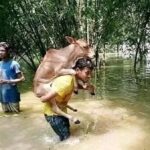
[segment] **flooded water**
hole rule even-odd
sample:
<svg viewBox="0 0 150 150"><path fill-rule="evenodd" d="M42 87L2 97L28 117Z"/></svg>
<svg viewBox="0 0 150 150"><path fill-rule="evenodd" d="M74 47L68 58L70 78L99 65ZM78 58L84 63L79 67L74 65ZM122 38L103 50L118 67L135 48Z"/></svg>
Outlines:
<svg viewBox="0 0 150 150"><path fill-rule="evenodd" d="M150 97L150 68L141 68L137 74L135 74L130 63L125 61L119 61L102 69L95 74L95 78L93 81L98 89L96 89L97 95L95 96L91 96L85 91L80 91L78 95L73 95L70 105L78 109L78 112L73 112L69 111L69 113L77 117L82 122L78 125L71 123L71 137L67 140L63 142L59 142L58 138L44 118L42 112L42 104L39 99L36 98L32 92L27 92L22 94L22 99L21 104L22 112L18 115L14 114L12 115L0 113L0 150L14 150L18 149L25 150L75 150L89 150L93 149L98 150L150 150Z"/></svg>

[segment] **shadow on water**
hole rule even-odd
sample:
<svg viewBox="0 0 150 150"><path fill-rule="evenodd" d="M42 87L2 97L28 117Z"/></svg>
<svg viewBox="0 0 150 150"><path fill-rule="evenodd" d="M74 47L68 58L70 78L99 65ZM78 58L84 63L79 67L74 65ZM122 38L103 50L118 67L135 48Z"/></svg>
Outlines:
<svg viewBox="0 0 150 150"><path fill-rule="evenodd" d="M0 148L4 150L17 150L15 149L27 150L31 149L36 150L61 150L82 150L92 150L90 149L101 150L149 150L150 130L150 106L149 99L150 95L149 91L150 77L150 73L148 68L141 68L137 75L134 74L131 62L118 60L119 62L107 64L106 68L96 72L94 81L96 88L97 96L92 96L85 91L80 91L78 95L74 95L70 104L74 107L78 109L78 112L73 112L69 111L69 113L78 118L82 122L78 125L71 123L71 138L63 142L59 142L57 137L49 125L44 119L42 112L42 104L39 99L36 98L32 92L23 93L21 105L22 111L19 115L6 115L2 113L0 115Z"/></svg>

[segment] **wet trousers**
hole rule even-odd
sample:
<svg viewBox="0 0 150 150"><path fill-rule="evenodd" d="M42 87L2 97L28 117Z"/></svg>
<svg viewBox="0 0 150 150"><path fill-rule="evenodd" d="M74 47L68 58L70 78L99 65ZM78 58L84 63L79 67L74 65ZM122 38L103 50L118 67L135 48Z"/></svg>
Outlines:
<svg viewBox="0 0 150 150"><path fill-rule="evenodd" d="M65 117L61 116L54 115L52 116L45 115L45 117L47 121L51 126L52 128L59 137L61 141L62 141L66 139L70 136L70 128L69 119Z"/></svg>

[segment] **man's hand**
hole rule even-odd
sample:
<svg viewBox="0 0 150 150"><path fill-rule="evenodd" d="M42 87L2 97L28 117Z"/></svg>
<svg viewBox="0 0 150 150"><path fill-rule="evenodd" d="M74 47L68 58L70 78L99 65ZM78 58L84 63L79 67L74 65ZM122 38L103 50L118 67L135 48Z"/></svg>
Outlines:
<svg viewBox="0 0 150 150"><path fill-rule="evenodd" d="M2 79L0 80L0 84L10 83L10 80L6 80Z"/></svg>

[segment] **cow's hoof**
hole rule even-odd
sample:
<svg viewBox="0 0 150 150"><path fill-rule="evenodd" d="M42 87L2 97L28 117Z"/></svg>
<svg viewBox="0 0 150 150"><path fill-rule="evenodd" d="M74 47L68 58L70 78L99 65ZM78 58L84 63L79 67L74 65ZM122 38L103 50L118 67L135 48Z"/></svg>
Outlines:
<svg viewBox="0 0 150 150"><path fill-rule="evenodd" d="M78 91L76 90L73 91L75 92L73 93L78 94Z"/></svg>
<svg viewBox="0 0 150 150"><path fill-rule="evenodd" d="M78 120L73 123L77 124L80 124L80 121Z"/></svg>
<svg viewBox="0 0 150 150"><path fill-rule="evenodd" d="M95 95L96 94L92 92L91 95Z"/></svg>
<svg viewBox="0 0 150 150"><path fill-rule="evenodd" d="M77 109L72 110L75 112L77 112Z"/></svg>

